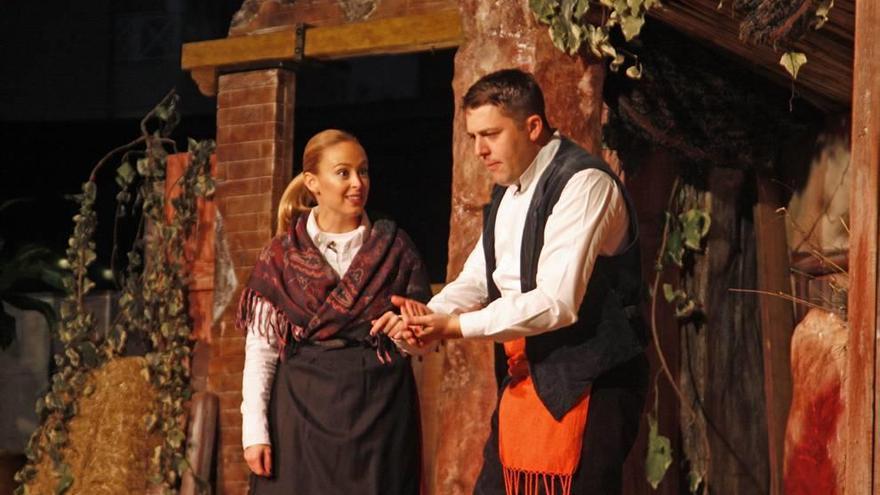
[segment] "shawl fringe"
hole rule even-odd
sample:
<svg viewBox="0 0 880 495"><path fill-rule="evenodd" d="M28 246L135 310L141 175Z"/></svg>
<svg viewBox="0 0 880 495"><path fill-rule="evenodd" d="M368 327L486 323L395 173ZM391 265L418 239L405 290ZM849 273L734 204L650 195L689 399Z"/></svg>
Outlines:
<svg viewBox="0 0 880 495"><path fill-rule="evenodd" d="M304 334L303 328L291 322L283 311L277 308L258 292L248 287L242 291L236 316L235 323L237 328L244 333L255 331L269 342L269 335L274 336L279 350L279 355L283 356L291 337L296 341L300 340Z"/></svg>

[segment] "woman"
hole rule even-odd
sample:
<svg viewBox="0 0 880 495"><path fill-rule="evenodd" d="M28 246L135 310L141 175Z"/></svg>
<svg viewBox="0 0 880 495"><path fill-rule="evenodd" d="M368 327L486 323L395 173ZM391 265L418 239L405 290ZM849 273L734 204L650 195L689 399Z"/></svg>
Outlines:
<svg viewBox="0 0 880 495"><path fill-rule="evenodd" d="M247 331L242 404L244 457L255 476L251 477L251 494L419 494L420 484L420 450L418 400L409 358L396 350L385 335L370 336L371 323L376 322L392 336L403 330L400 318L391 314L390 296L396 294L426 300L430 295L426 271L409 237L391 221L379 220L371 224L364 211L370 184L366 154L356 138L339 130L326 130L314 136L305 147L302 172L289 184L280 201L277 235L260 255L241 300L238 324Z"/></svg>

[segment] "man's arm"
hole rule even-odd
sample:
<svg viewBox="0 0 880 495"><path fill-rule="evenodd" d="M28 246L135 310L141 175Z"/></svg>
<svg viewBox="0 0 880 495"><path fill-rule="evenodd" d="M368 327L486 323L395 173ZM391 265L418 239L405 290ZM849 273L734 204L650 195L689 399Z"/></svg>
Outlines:
<svg viewBox="0 0 880 495"><path fill-rule="evenodd" d="M627 239L628 217L622 192L607 174L599 170L591 169L576 173L567 183L545 226L545 242L538 261L537 288L527 293L505 295L482 309L459 315L460 332L464 338L487 337L497 341L505 341L546 332L570 325L577 321L577 312L584 296L598 254L613 254Z"/></svg>

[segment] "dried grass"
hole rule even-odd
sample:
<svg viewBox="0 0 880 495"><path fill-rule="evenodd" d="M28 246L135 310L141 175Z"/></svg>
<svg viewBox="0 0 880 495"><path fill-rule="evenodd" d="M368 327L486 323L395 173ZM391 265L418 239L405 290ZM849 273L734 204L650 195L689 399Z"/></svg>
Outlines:
<svg viewBox="0 0 880 495"><path fill-rule="evenodd" d="M95 387L92 395L79 399L79 414L69 421L69 441L63 453L65 459L69 464L75 480L67 495L98 495L147 494L151 487L148 478L150 458L154 448L162 442L159 434L146 432L143 418L150 408L156 396L155 390L141 373L146 364L142 357L115 358L95 372L87 382ZM51 461L46 455L37 466L37 476L27 487L31 494L54 494L57 480Z"/></svg>

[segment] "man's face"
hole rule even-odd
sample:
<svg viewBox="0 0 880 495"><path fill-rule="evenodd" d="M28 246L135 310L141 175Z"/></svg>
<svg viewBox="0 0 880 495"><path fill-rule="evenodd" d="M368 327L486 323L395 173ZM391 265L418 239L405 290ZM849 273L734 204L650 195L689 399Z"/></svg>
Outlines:
<svg viewBox="0 0 880 495"><path fill-rule="evenodd" d="M509 116L495 105L488 104L475 108L465 110L465 116L467 132L473 143L475 155L483 162L495 183L504 186L514 184L530 164L541 147L536 142L541 131L540 117L534 115L522 120Z"/></svg>

